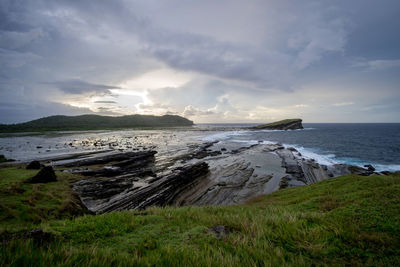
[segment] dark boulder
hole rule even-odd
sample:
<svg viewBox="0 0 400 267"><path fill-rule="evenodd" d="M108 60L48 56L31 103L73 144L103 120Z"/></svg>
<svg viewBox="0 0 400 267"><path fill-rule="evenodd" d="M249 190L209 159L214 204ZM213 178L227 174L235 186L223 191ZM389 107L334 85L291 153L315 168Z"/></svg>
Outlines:
<svg viewBox="0 0 400 267"><path fill-rule="evenodd" d="M46 166L40 170L35 176L31 178L29 182L32 183L45 183L57 181L55 172L51 166Z"/></svg>
<svg viewBox="0 0 400 267"><path fill-rule="evenodd" d="M368 169L370 171L374 172L376 170L372 165L368 164L363 166Z"/></svg>
<svg viewBox="0 0 400 267"><path fill-rule="evenodd" d="M41 167L41 165L39 161L33 161L29 163L26 167L26 169L40 169Z"/></svg>
<svg viewBox="0 0 400 267"><path fill-rule="evenodd" d="M354 174L364 176L368 176L374 174L374 171L370 170L369 168L367 169L361 167L356 166L352 166L348 167L348 169L351 174Z"/></svg>

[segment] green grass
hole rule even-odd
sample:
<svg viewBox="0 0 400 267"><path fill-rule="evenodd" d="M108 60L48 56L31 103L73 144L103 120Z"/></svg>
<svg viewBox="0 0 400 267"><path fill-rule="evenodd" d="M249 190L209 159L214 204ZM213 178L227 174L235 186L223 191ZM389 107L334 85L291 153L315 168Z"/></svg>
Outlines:
<svg viewBox="0 0 400 267"><path fill-rule="evenodd" d="M24 229L30 229L38 226L43 222L55 219L69 218L75 215L82 215L84 212L76 195L74 195L69 183L80 178L78 176L66 173L56 173L58 181L45 184L30 184L25 182L39 171L37 170L27 170L22 167L10 167L8 168L0 168L0 232L9 231L16 231Z"/></svg>
<svg viewBox="0 0 400 267"><path fill-rule="evenodd" d="M400 260L400 174L395 175L364 177L354 175L330 179L313 185L281 190L272 194L256 198L247 204L234 206L150 208L144 211L133 211L115 212L97 216L87 215L70 219L58 220L51 219L42 223L41 227L47 232L53 233L55 240L42 246L33 243L32 239L19 239L6 242L1 251L0 265L24 265L47 266L51 265L122 266L157 266L161 265L174 266L275 266L279 265L294 266L326 265L385 266L396 266ZM223 225L230 231L226 238L219 239L207 230L216 225ZM3 181L4 176L0 173L2 187L12 181Z"/></svg>

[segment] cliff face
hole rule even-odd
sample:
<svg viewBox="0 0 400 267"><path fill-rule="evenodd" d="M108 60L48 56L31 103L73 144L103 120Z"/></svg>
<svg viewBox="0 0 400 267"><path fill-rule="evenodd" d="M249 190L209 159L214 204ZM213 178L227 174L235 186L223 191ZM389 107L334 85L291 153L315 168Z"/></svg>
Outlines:
<svg viewBox="0 0 400 267"><path fill-rule="evenodd" d="M287 120L283 120L267 124L260 125L250 128L253 129L258 130L262 129L275 130L288 130L303 129L302 123L302 119L285 119Z"/></svg>

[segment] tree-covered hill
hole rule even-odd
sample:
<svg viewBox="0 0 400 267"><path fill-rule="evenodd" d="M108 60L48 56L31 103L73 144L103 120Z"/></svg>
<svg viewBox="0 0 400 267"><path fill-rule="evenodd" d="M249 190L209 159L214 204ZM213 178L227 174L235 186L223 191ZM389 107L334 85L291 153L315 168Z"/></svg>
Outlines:
<svg viewBox="0 0 400 267"><path fill-rule="evenodd" d="M187 119L176 115L166 115L162 116L146 115L130 115L117 117L94 115L66 116L58 115L56 116L51 116L38 119L23 123L6 125L4 124L0 124L0 132L26 132L72 130L95 130L112 129L135 128L158 127L170 127L189 126L193 125L193 121Z"/></svg>

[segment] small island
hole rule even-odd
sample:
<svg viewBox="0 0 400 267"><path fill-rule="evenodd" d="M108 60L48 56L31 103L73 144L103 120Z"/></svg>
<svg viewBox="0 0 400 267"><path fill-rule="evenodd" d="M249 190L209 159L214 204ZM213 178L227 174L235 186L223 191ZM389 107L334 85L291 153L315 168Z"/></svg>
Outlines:
<svg viewBox="0 0 400 267"><path fill-rule="evenodd" d="M54 131L68 131L75 130L73 131L86 130L106 130L132 128L150 128L173 127L192 126L194 122L178 115L166 115L162 116L146 115L141 115L137 114L135 115L131 115L115 117L109 116L91 115L69 116L58 115L46 117L19 124L0 124L0 133L31 132Z"/></svg>
<svg viewBox="0 0 400 267"><path fill-rule="evenodd" d="M302 123L302 119L296 118L294 119L287 119L270 123L268 124L256 125L258 126L251 127L251 129L256 130L265 130L263 129L270 130L290 130L303 129Z"/></svg>

